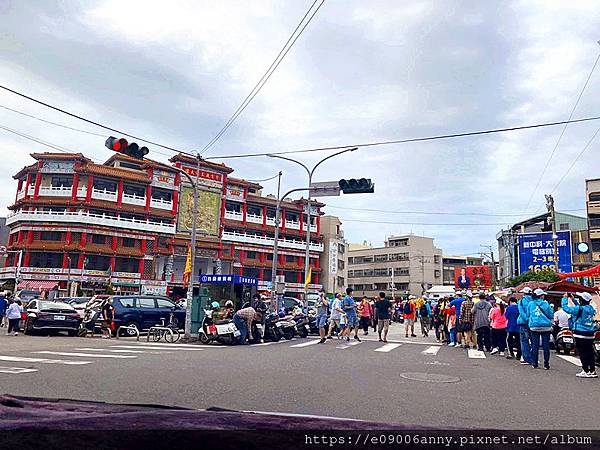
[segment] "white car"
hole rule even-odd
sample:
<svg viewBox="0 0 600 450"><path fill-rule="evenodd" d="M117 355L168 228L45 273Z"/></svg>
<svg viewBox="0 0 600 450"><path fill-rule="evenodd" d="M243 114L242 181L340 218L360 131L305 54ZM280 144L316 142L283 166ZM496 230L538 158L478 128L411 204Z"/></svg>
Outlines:
<svg viewBox="0 0 600 450"><path fill-rule="evenodd" d="M68 297L60 299L59 300L71 305L75 309L78 314L80 318L83 318L86 304L92 297Z"/></svg>

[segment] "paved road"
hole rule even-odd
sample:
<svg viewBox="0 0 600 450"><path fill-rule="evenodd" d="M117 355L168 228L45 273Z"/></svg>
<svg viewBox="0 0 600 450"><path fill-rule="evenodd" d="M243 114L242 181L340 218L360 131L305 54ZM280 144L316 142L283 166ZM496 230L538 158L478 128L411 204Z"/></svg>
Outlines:
<svg viewBox="0 0 600 450"><path fill-rule="evenodd" d="M439 345L430 338L404 338L395 325L393 341L386 345L369 336L361 343L332 341L320 346L315 339L303 339L242 347L156 344L128 339L73 338L58 336L7 336L0 332L0 381L2 393L132 403L152 403L203 408L214 406L236 409L286 412L357 418L386 422L427 424L438 427L451 426L543 429L560 428L596 429L599 425L595 416L600 400L599 379L578 379L573 376L581 368L552 354L551 371L535 370L497 356L480 357L475 353Z"/></svg>

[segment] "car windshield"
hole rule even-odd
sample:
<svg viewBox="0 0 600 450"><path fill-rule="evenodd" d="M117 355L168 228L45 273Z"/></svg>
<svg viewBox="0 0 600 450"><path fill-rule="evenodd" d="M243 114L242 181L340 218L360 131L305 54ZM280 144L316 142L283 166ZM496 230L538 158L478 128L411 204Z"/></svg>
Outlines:
<svg viewBox="0 0 600 450"><path fill-rule="evenodd" d="M73 307L69 304L62 302L43 301L39 301L39 308L43 310L61 309L62 310L73 310Z"/></svg>

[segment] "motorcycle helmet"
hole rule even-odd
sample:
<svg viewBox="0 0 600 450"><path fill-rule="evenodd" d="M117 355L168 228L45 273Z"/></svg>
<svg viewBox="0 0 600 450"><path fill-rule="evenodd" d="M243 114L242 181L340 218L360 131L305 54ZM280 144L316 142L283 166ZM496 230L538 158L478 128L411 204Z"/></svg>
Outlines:
<svg viewBox="0 0 600 450"><path fill-rule="evenodd" d="M214 309L218 309L220 308L220 304L216 301L213 301L211 304L211 308Z"/></svg>
<svg viewBox="0 0 600 450"><path fill-rule="evenodd" d="M231 300L227 300L229 301L226 301L225 306L227 308L233 308L234 306L233 302Z"/></svg>

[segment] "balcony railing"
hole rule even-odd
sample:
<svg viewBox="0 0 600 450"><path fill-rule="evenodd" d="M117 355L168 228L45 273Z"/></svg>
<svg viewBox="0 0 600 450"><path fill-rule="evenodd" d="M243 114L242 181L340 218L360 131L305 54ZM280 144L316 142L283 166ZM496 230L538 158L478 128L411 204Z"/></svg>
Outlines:
<svg viewBox="0 0 600 450"><path fill-rule="evenodd" d="M117 192L115 191L109 191L105 189L103 190L102 190L94 188L92 190L92 198L96 199L112 201L117 201Z"/></svg>
<svg viewBox="0 0 600 450"><path fill-rule="evenodd" d="M242 242L270 246L274 246L274 239L267 237L251 235L250 234L224 231L222 239L226 241ZM280 239L278 241L278 245L282 247L302 250L306 248L306 244L304 240ZM317 244L311 243L309 248L313 251L322 252L323 250L323 244L321 243Z"/></svg>
<svg viewBox="0 0 600 450"><path fill-rule="evenodd" d="M247 222L258 224L261 224L262 226L263 220L263 216L261 215L251 214L247 213L246 218Z"/></svg>
<svg viewBox="0 0 600 450"><path fill-rule="evenodd" d="M225 211L225 218L230 220L243 221L243 213L235 211ZM259 224L263 223L263 215L247 214L246 217L247 222ZM300 221L285 220L285 228L290 229L300 230ZM275 226L275 219L267 216L266 224L270 226ZM316 233L317 229L316 225L314 223L311 227L311 232Z"/></svg>
<svg viewBox="0 0 600 450"><path fill-rule="evenodd" d="M150 203L150 207L155 208L170 210L173 208L173 204L172 200L165 200L157 198L151 198Z"/></svg>
<svg viewBox="0 0 600 450"><path fill-rule="evenodd" d="M68 186L60 186L56 187L50 186L40 186L39 191L39 196L55 196L70 197L72 192L72 187Z"/></svg>
<svg viewBox="0 0 600 450"><path fill-rule="evenodd" d="M78 186L77 193L78 194L76 194L78 198L85 198L87 195L87 187L85 186Z"/></svg>
<svg viewBox="0 0 600 450"><path fill-rule="evenodd" d="M146 202L146 197L144 196L140 196L133 194L122 193L122 202L124 203L138 205L145 206Z"/></svg>
<svg viewBox="0 0 600 450"><path fill-rule="evenodd" d="M20 200L24 198L27 190L23 189L17 192L17 200Z"/></svg>
<svg viewBox="0 0 600 450"><path fill-rule="evenodd" d="M141 220L110 216L102 214L94 214L84 211L78 211L74 212L66 211L17 211L7 217L6 224L8 225L20 221L35 221L46 222L46 221L57 222L95 224L99 225L144 231L150 231L168 234L175 234L175 225L171 224L166 224L149 220Z"/></svg>
<svg viewBox="0 0 600 450"><path fill-rule="evenodd" d="M231 211L226 210L225 213L225 218L229 220L235 220L242 221L243 219L243 212Z"/></svg>

